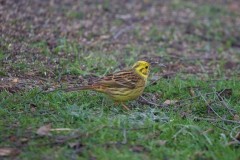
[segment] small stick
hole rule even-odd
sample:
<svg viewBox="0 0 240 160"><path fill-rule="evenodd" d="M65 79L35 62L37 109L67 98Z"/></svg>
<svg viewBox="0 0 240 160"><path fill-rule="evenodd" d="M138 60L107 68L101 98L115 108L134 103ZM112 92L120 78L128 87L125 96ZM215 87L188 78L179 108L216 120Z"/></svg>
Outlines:
<svg viewBox="0 0 240 160"><path fill-rule="evenodd" d="M240 122L238 121L231 120L225 119L217 120L219 119L208 118L196 117L192 118L198 120L203 120L207 121L216 122L222 121L236 124L240 124Z"/></svg>
<svg viewBox="0 0 240 160"><path fill-rule="evenodd" d="M134 29L134 26L132 25L130 26L128 26L124 28L119 30L113 37L113 39L117 39L119 36L125 32L129 31L130 30Z"/></svg>
<svg viewBox="0 0 240 160"><path fill-rule="evenodd" d="M233 136L233 133L236 129L240 128L240 124L239 126L234 127L231 132L230 135L230 136L234 141L235 142L239 144L240 144L240 141ZM239 132L238 134L240 134Z"/></svg>
<svg viewBox="0 0 240 160"><path fill-rule="evenodd" d="M50 131L76 131L76 129L66 128L57 128L53 129L50 129Z"/></svg>
<svg viewBox="0 0 240 160"><path fill-rule="evenodd" d="M223 97L217 92L215 93L217 94L219 101L220 99L220 102L224 107L228 109L229 113L233 116L235 115L231 112L233 111L235 112L237 111L233 109L228 106L226 102L225 102Z"/></svg>
<svg viewBox="0 0 240 160"><path fill-rule="evenodd" d="M144 101L145 102L148 104L153 105L159 107L165 107L166 105L161 104L157 104L148 100L142 96L140 96Z"/></svg>
<svg viewBox="0 0 240 160"><path fill-rule="evenodd" d="M201 93L199 92L200 95L205 102L208 108L209 107L215 114L216 115L222 120L224 119L210 106L207 101Z"/></svg>

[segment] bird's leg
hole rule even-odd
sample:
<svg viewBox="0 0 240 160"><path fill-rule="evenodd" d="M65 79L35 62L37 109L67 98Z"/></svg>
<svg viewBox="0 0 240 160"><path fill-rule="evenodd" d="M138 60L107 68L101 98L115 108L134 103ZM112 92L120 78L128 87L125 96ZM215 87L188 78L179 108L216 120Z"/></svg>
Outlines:
<svg viewBox="0 0 240 160"><path fill-rule="evenodd" d="M121 104L125 110L129 111L130 109L123 103L121 103ZM114 105L118 105L120 103L118 102L114 102Z"/></svg>
<svg viewBox="0 0 240 160"><path fill-rule="evenodd" d="M123 103L121 103L124 108L125 109L129 111L130 109Z"/></svg>

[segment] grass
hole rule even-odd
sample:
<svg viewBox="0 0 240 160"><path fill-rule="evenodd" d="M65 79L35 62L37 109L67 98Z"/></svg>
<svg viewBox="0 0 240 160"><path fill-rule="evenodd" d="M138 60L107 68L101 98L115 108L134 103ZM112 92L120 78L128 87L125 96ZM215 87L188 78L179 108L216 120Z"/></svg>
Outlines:
<svg viewBox="0 0 240 160"><path fill-rule="evenodd" d="M6 92L1 92L1 115L2 119L1 130L3 134L0 145L14 147L19 145L22 146L22 154L18 157L24 159L38 158L61 159L73 157L81 159L97 157L99 159L121 159L125 158L138 159L162 159L166 158L175 159L238 159L240 155L237 146L227 145L232 140L229 136L230 132L236 125L223 122L209 122L205 120L194 120L193 117L207 117L218 118L212 113L207 113L206 104L201 97L195 98L193 102L185 101L183 106L170 106L163 108L140 104L134 101L131 105L133 107L131 111L125 112L121 107L113 105L111 101L107 100L105 96L91 92L81 92L71 93L55 92L47 94L39 93L37 89L32 91L19 93L12 95ZM200 86L203 96L211 91L205 82L191 78L187 80L181 80L179 77L174 79L162 80L153 86L149 86L146 90L147 93L155 93L161 90L162 96L161 101L168 99L176 99L183 100L191 97L185 88L191 86ZM238 99L240 87L236 80L228 81L223 80L213 84L213 89L217 90L225 88L233 88L233 95L226 102L239 112L240 112ZM47 124L51 124L53 128L70 128L77 131L71 131L51 132L51 136L41 137L36 134L37 128ZM215 106L216 111L232 119L228 112L221 106ZM21 144L22 138L27 138L27 144ZM67 141L67 137L72 137L77 134L77 137ZM78 145L74 147L68 147L73 143ZM9 137L15 137L13 142ZM215 98L205 97L211 100ZM185 112L187 116L181 116ZM212 106L219 101L215 101ZM63 139L62 143L59 139Z"/></svg>
<svg viewBox="0 0 240 160"><path fill-rule="evenodd" d="M239 18L239 14L224 4L215 5L203 2L183 2L176 0L169 2L147 1L135 3L119 4L123 8L118 8L113 1L106 0L102 3L84 3L54 4L48 5L41 3L42 8L40 13L26 11L27 15L19 11L21 19L14 18L3 22L3 29L11 29L1 33L6 37L0 39L1 43L0 54L0 84L0 148L16 148L19 152L0 157L4 159L132 159L184 159L197 160L240 159L239 142L234 138L239 131L240 120L238 116L240 112L239 54L238 35L239 28L235 19ZM63 86L82 85L100 76L123 69L142 59L152 63L151 72L148 83L143 95L147 102L141 98L135 101L129 102L130 111L126 111L120 106L116 105L104 95L91 91L83 91L66 93L60 90L48 93L41 91ZM52 130L42 135L36 134L40 128L50 124ZM158 64L166 64L166 68L160 68ZM166 105L169 100L176 103ZM35 21L30 21L32 13ZM93 14L85 14L86 10ZM36 34L28 37L28 33ZM118 34L117 39L111 38ZM132 26L129 30L123 30ZM69 129L64 131L60 129Z"/></svg>

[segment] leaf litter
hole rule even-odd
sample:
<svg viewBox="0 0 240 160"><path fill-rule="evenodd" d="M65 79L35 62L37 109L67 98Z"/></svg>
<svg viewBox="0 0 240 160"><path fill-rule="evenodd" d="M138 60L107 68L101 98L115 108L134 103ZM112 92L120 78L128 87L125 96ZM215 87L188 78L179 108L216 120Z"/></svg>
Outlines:
<svg viewBox="0 0 240 160"><path fill-rule="evenodd" d="M115 0L109 2L109 6L105 6L97 1L90 3L87 1L77 2L64 0L57 3L53 1L34 1L34 3L27 1L1 1L2 6L1 14L3 18L0 33L3 37L0 44L1 49L0 54L0 92L7 91L11 93L39 88L45 90L60 87L62 83L71 86L73 82L79 85L83 83L85 79L91 80L94 76L90 74L97 71L93 70L85 75L79 74L76 75L69 72L60 76L55 75L60 72L64 73L67 65L61 65L65 59L71 63L77 59L83 59L83 57L87 57L89 52L94 53L98 51L104 52L103 59L110 55L114 55L111 61L119 60L120 68L134 61L136 57L140 57L152 62L158 62L152 67L157 69L160 62L167 66L162 72L154 71L153 84L162 78L167 79L175 77L179 73L184 73L184 78L188 75L195 75L203 79L207 76L222 76L216 71L220 70L225 74L227 78L231 78L234 69L238 80L240 72L240 57L238 56L239 44L239 16L236 17L227 15L219 17L219 21L225 22L215 28L211 26L214 21L207 15L203 18L197 14L197 8L178 9L172 10L169 2L155 1L134 1L125 3ZM225 91L221 91L213 93L220 99L215 99L206 105L211 107L211 112L209 112L209 119L202 119L202 120L231 123L233 122L218 114L219 106L224 107L226 112L232 112L232 117L234 122L239 122L239 115L233 111L231 106L227 103L226 99L232 97L232 89ZM164 123L171 120L163 113L157 113L154 109L146 113L136 112L129 116L129 120L132 122L131 126L142 126L146 120ZM54 128L49 124L40 127L36 133L41 136L50 136L52 131L72 131L72 129ZM210 98L205 94L197 90L192 89L188 92L192 96L188 103L196 97L207 102ZM16 155L20 152L12 148L0 148L0 156ZM231 12L238 13L239 6L239 2L232 2L227 5L221 1L221 5L226 7ZM65 44L75 44L79 45L75 56L74 51L61 49L67 47ZM136 145L131 148L133 152L145 152L146 148L140 145ZM81 142L69 143L69 148L81 148ZM231 137L239 141L239 132L235 131ZM151 105L161 107L157 103L157 99L153 97ZM31 112L35 112L38 108L34 104L30 104ZM135 56L135 58L125 63L125 57ZM178 100L176 105L182 106L181 100ZM159 142L159 145L165 145L165 140ZM174 100L167 100L167 104L171 104ZM201 5L205 2L200 1L195 3ZM184 117L192 115L185 112ZM106 66L97 66L104 70ZM115 50L122 54L114 54ZM119 117L120 121L127 117ZM86 69L82 64L79 68ZM220 39L216 36L223 35ZM74 111L72 114L79 113ZM25 138L21 141L27 141ZM210 24L210 28L206 27ZM197 42L194 38L198 38ZM130 48L138 48L133 50Z"/></svg>

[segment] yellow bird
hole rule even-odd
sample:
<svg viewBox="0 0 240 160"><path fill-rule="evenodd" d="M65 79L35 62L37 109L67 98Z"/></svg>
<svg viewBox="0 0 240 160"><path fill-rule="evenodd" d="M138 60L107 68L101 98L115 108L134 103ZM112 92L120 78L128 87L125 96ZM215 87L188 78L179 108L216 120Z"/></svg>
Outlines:
<svg viewBox="0 0 240 160"><path fill-rule="evenodd" d="M101 78L89 85L72 88L65 89L65 91L89 90L93 90L99 92L105 93L106 94L116 103L121 103L125 109L129 110L129 109L125 104L124 106L124 102L138 98L143 92L144 89L146 85L147 80L149 73L149 69L150 65L148 62L144 61L138 61L133 65L131 69L125 70L120 71L106 76Z"/></svg>

